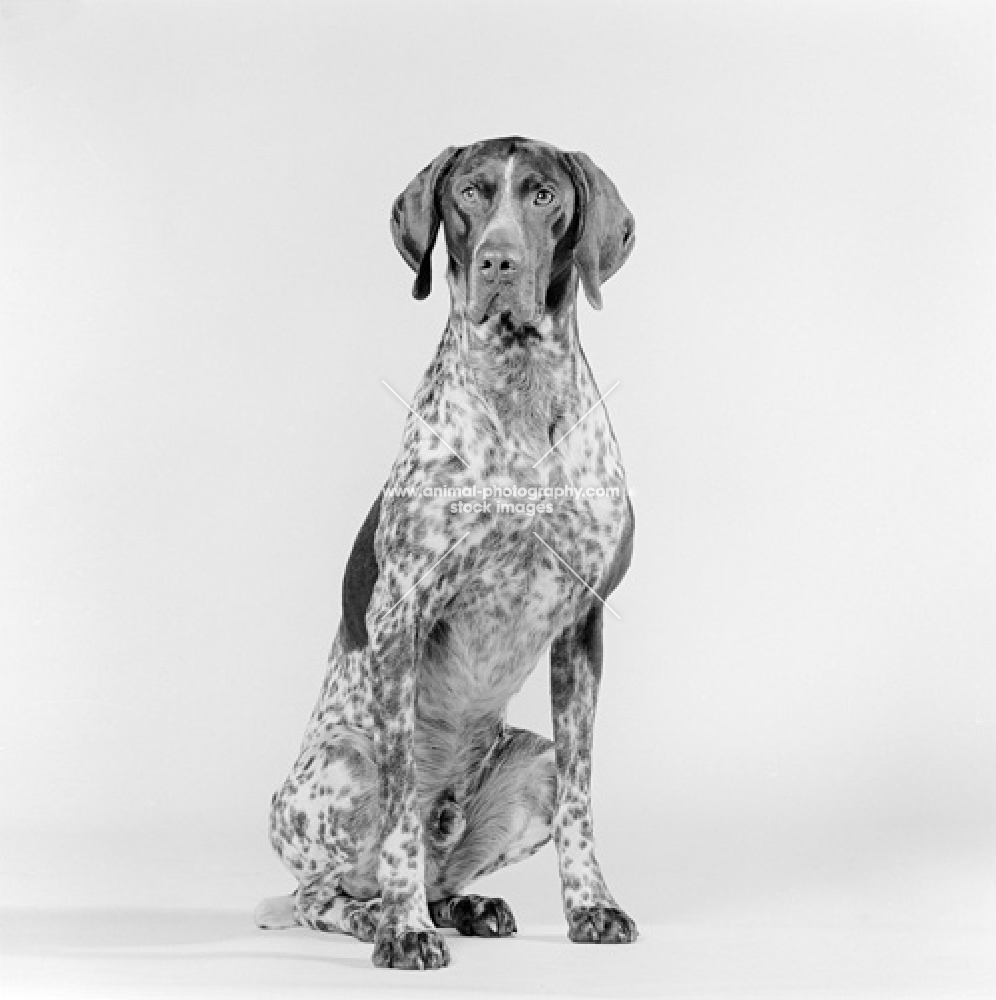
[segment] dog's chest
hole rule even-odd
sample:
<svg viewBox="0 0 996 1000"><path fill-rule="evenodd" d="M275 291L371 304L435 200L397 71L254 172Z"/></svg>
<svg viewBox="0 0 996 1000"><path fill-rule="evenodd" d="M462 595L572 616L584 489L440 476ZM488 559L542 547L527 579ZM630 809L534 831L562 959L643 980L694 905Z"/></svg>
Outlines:
<svg viewBox="0 0 996 1000"><path fill-rule="evenodd" d="M615 555L627 520L625 485L618 450L603 412L586 412L598 396L573 400L569 411L525 419L509 419L497 424L492 415L468 408L454 426L463 426L461 462L445 461L429 464L433 492L433 516L429 519L441 553L450 549L436 572L450 575L446 605L436 609L440 623L420 673L420 702L424 712L479 716L500 710L525 681L545 647L576 617L579 603L590 598ZM451 406L459 410L465 404L458 395Z"/></svg>
<svg viewBox="0 0 996 1000"><path fill-rule="evenodd" d="M542 652L565 618L566 595L558 579L551 574L524 571L511 574L497 565L486 567L475 569L474 579L462 582L460 598L449 606L437 626L420 671L419 700L424 714L435 714L434 706L450 719L480 717L500 712L525 681Z"/></svg>

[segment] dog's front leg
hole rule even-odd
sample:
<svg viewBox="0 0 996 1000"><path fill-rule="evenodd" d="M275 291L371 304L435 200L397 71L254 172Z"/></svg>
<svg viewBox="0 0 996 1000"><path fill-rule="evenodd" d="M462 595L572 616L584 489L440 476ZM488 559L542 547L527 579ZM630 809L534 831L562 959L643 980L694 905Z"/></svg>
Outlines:
<svg viewBox="0 0 996 1000"><path fill-rule="evenodd" d="M635 923L616 903L605 883L596 859L590 801L591 757L594 718L602 666L602 606L600 602L593 605L579 621L567 627L553 643L551 653L551 687L553 723L558 782L558 792L553 834L559 860L564 910L571 940L579 942L614 943L634 941L638 935Z"/></svg>
<svg viewBox="0 0 996 1000"><path fill-rule="evenodd" d="M424 882L425 857L422 827L417 806L417 779L414 737L417 669L417 633L413 599L403 601L382 616L374 619L369 633L373 658L373 682L382 838L378 874L382 895L381 917L375 938L373 960L375 966L411 969L442 968L449 963L448 947L429 917Z"/></svg>

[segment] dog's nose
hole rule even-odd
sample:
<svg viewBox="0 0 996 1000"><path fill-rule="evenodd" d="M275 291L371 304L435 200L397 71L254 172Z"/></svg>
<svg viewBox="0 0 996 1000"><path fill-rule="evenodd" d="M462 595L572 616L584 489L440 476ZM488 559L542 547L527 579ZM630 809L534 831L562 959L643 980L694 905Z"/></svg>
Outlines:
<svg viewBox="0 0 996 1000"><path fill-rule="evenodd" d="M520 252L511 246L486 246L481 248L477 256L477 269L480 277L489 282L511 282L517 274L522 264L522 256Z"/></svg>

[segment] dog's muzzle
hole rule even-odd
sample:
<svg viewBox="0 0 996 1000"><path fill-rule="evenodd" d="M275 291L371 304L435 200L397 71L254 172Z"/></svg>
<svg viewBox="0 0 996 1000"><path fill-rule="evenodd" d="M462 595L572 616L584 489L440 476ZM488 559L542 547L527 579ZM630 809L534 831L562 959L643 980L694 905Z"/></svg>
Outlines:
<svg viewBox="0 0 996 1000"><path fill-rule="evenodd" d="M469 316L473 323L481 323L497 315L508 314L514 323L523 324L534 322L538 319L538 310L535 298L535 276L526 264L524 251L510 243L497 244L485 242L474 255L471 273L471 283L469 301Z"/></svg>

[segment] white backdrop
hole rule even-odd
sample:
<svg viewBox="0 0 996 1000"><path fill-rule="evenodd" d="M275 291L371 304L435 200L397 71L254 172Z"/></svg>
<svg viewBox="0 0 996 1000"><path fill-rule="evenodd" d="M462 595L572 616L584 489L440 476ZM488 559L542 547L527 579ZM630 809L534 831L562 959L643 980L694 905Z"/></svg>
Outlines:
<svg viewBox="0 0 996 1000"><path fill-rule="evenodd" d="M421 304L387 231L391 200L443 146L514 133L585 151L613 178L638 221L637 251L605 289L602 314L581 306L582 341L608 400L635 494L637 555L607 623L605 676L596 732L595 809L604 867L620 899L643 921L666 921L813 880L908 892L926 863L983 865L971 884L991 893L996 804L996 653L992 6L960 3L159 3L3 4L0 8L0 658L0 830L12 845L7 874L88 868L97 843L111 873L116 842L162 858L195 841L207 867L236 856L275 893L289 887L265 841L267 800L294 758L337 624L341 572L355 533L395 454L405 413L381 379L409 397L431 355L448 311L443 283ZM556 880L549 857L506 879L530 914L558 919ZM512 721L550 731L543 669L512 705Z"/></svg>

